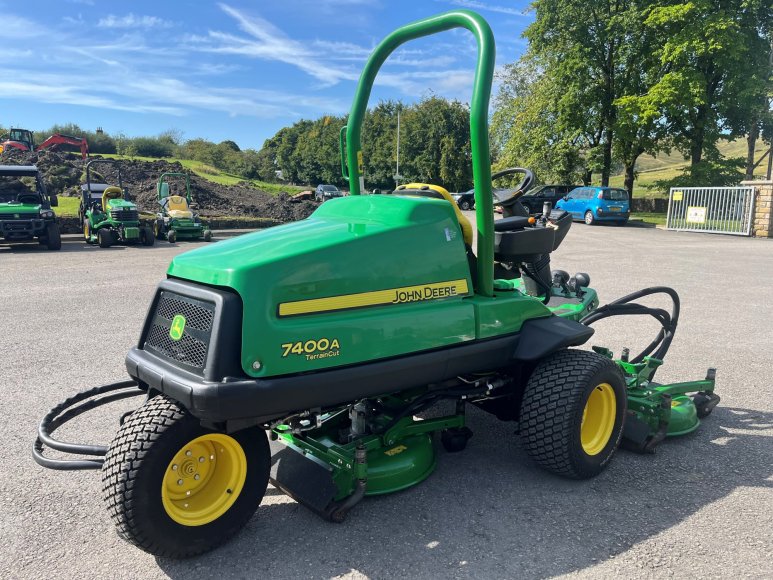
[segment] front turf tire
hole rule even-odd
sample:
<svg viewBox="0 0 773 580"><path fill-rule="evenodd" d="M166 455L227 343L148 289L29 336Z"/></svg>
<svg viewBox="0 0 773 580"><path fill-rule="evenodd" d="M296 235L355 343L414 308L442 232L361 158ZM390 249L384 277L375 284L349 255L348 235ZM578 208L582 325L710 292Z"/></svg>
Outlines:
<svg viewBox="0 0 773 580"><path fill-rule="evenodd" d="M176 558L187 558L213 549L228 540L246 525L262 501L269 480L270 454L267 438L262 429L253 427L228 435L207 430L177 402L160 395L148 401L126 419L110 445L102 470L102 487L109 514L116 525L119 536L143 550L157 556ZM196 512L186 513L188 498L176 499L169 494L175 490L178 474L182 482L180 490L194 489L190 498ZM240 457L235 468L214 455L219 451ZM200 452L202 439L208 445L213 441L211 465L206 453ZM230 483L231 472L236 473L237 485ZM202 473L203 477L192 480L197 473Z"/></svg>
<svg viewBox="0 0 773 580"><path fill-rule="evenodd" d="M570 349L554 353L540 362L528 381L521 404L519 429L522 445L534 461L547 470L567 478L586 479L598 475L606 466L616 451L622 435L627 402L625 381L617 365L608 358L592 352Z"/></svg>
<svg viewBox="0 0 773 580"><path fill-rule="evenodd" d="M112 245L113 241L113 234L108 228L104 228L97 231L97 235L98 243L100 248L108 248Z"/></svg>
<svg viewBox="0 0 773 580"><path fill-rule="evenodd" d="M51 251L57 251L61 250L62 244L61 235L59 227L56 223L47 223L46 229L47 249Z"/></svg>

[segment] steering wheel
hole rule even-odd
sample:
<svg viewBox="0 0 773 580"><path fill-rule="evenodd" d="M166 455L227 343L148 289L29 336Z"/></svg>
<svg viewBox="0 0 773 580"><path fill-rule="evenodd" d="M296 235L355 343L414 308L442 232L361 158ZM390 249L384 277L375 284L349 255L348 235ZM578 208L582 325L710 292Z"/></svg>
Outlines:
<svg viewBox="0 0 773 580"><path fill-rule="evenodd" d="M529 169L517 167L503 169L491 175L492 182L496 179L509 175L519 173L525 174L515 188L501 189L492 188L492 192L494 199L494 205L500 205L507 206L511 205L530 189L532 188L536 181L534 173Z"/></svg>

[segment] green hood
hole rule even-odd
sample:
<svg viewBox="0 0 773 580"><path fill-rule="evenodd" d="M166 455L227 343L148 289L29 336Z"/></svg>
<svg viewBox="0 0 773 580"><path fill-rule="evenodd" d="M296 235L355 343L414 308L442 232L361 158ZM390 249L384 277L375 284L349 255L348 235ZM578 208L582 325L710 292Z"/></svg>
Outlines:
<svg viewBox="0 0 773 580"><path fill-rule="evenodd" d="M123 199L109 199L108 202L108 208L118 210L136 210L137 208L135 204L131 202L127 201Z"/></svg>
<svg viewBox="0 0 773 580"><path fill-rule="evenodd" d="M39 213L41 209L41 204L33 204L14 202L9 202L5 203L0 203L0 216L9 216L13 217L14 214L18 214Z"/></svg>

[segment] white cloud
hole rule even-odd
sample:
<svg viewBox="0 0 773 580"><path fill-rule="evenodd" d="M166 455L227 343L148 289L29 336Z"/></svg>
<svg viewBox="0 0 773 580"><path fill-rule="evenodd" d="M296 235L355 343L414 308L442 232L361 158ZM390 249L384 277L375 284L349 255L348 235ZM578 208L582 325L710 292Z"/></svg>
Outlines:
<svg viewBox="0 0 773 580"><path fill-rule="evenodd" d="M526 16L526 10L514 8L507 6L503 6L490 4L477 0L450 0L450 4L464 8L476 10L482 10L494 12L511 15L522 16Z"/></svg>
<svg viewBox="0 0 773 580"><path fill-rule="evenodd" d="M123 29L134 29L169 28L173 26L173 23L155 16L143 15L136 15L130 13L123 16L118 16L111 14L104 18L100 19L97 25L97 27Z"/></svg>
<svg viewBox="0 0 773 580"><path fill-rule="evenodd" d="M200 46L199 50L215 53L241 55L266 60L283 62L298 68L326 85L333 85L342 80L356 80L358 76L357 72L327 64L317 57L316 52L311 50L302 42L290 38L281 30L268 21L256 15L249 16L238 10L225 4L220 4L221 9L236 20L238 27L250 37L245 38L217 31L209 31L209 38L217 42L216 45Z"/></svg>

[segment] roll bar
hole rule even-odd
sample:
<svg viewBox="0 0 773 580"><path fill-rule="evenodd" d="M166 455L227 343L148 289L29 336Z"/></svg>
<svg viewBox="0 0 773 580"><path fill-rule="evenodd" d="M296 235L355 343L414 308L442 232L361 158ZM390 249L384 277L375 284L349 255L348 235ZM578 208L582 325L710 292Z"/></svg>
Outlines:
<svg viewBox="0 0 773 580"><path fill-rule="evenodd" d="M403 44L409 41L455 28L465 28L475 36L478 48L477 61L470 112L470 125L477 228L477 277L476 292L482 296L493 297L494 251L493 208L488 128L488 111L495 60L495 43L490 26L479 14L466 10L455 10L410 23L392 32L378 45L370 56L361 75L349 116L347 126L341 130L340 139L343 176L349 180L350 195L360 195L364 190L364 164L361 146L361 127L374 81L379 70L388 56ZM344 144L346 151L345 159L343 154Z"/></svg>

